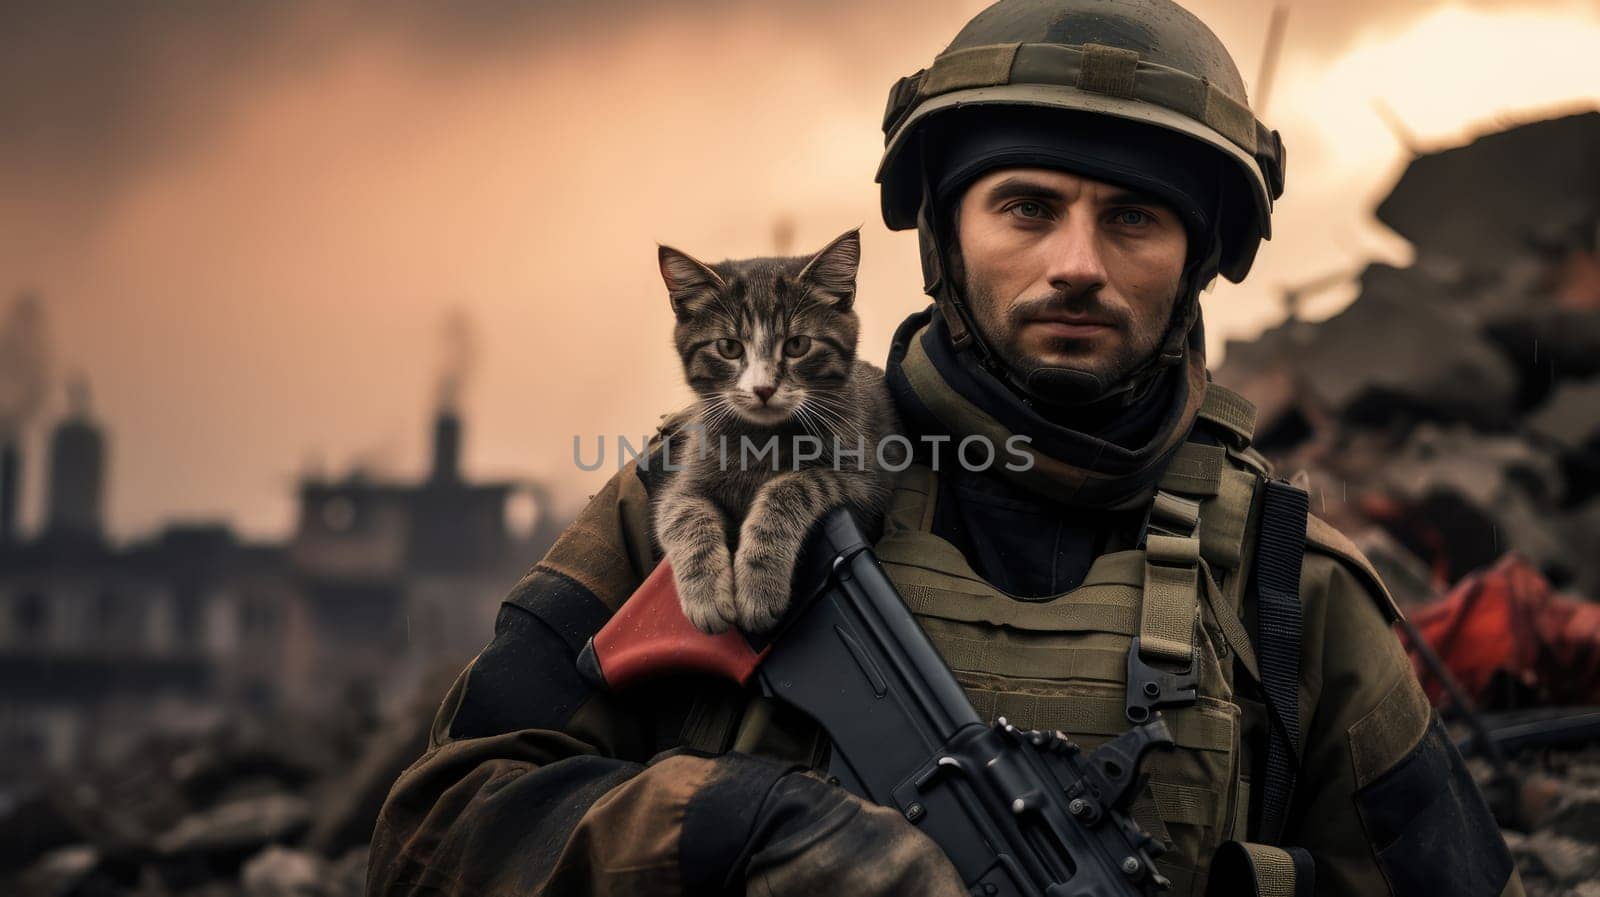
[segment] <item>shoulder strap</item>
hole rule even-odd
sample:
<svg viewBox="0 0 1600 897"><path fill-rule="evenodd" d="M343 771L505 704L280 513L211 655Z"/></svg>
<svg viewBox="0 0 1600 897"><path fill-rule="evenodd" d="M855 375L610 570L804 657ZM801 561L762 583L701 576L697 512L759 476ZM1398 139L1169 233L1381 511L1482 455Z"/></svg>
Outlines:
<svg viewBox="0 0 1600 897"><path fill-rule="evenodd" d="M1138 629L1127 654L1126 719L1136 724L1145 722L1157 708L1192 705L1197 699L1198 676L1194 659L1199 624L1201 540L1199 532L1200 502L1157 489L1144 533L1144 575Z"/></svg>
<svg viewBox="0 0 1600 897"><path fill-rule="evenodd" d="M1398 620L1403 614L1378 573L1371 563L1349 538L1329 524L1315 516L1308 516L1307 529L1307 547L1336 558L1347 564L1351 570L1360 576L1369 591L1380 603L1380 608L1391 623Z"/></svg>
<svg viewBox="0 0 1600 897"><path fill-rule="evenodd" d="M905 468L897 476L884 519L884 535L896 532L931 532L934 512L936 508L938 488L938 476L930 467L914 463Z"/></svg>
<svg viewBox="0 0 1600 897"><path fill-rule="evenodd" d="M1241 446L1248 446L1253 437L1257 419L1257 410L1251 402L1238 394L1214 382L1209 382L1206 387L1206 393L1197 416L1218 426L1233 435Z"/></svg>
<svg viewBox="0 0 1600 897"><path fill-rule="evenodd" d="M1212 381L1207 386L1207 391L1197 417L1225 436L1223 447L1227 456L1264 477L1270 477L1272 473L1270 462L1252 446L1258 416L1255 406L1242 396Z"/></svg>
<svg viewBox="0 0 1600 897"><path fill-rule="evenodd" d="M1294 786L1299 744L1299 690L1302 625L1299 591L1303 558L1306 546L1308 496L1304 491L1277 479L1264 482L1263 517L1257 548L1255 585L1259 626L1257 649L1262 685L1274 722L1269 735L1259 836L1267 843L1277 843L1281 838Z"/></svg>

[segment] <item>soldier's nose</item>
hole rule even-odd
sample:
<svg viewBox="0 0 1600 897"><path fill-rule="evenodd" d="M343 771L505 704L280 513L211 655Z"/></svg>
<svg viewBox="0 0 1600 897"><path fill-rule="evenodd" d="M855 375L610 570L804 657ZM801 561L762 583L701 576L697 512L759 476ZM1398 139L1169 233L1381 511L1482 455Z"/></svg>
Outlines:
<svg viewBox="0 0 1600 897"><path fill-rule="evenodd" d="M1104 259L1101 252L1101 237L1092 218L1085 216L1075 216L1069 220L1052 235L1050 265L1046 275L1052 286L1060 290L1070 290L1076 293L1086 292L1095 287L1103 286L1108 278Z"/></svg>
<svg viewBox="0 0 1600 897"><path fill-rule="evenodd" d="M775 394L775 387L771 386L761 386L753 388L753 391L763 404L767 404L772 396Z"/></svg>

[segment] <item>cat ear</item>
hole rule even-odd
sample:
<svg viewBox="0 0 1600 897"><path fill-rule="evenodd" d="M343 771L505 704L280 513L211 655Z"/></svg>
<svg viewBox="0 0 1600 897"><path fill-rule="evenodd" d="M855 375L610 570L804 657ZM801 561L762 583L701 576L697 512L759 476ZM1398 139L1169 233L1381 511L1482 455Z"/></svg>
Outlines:
<svg viewBox="0 0 1600 897"><path fill-rule="evenodd" d="M834 240L812 257L800 274L800 278L808 280L825 291L838 297L837 309L847 311L851 308L856 290L856 280L860 258L859 227L846 232Z"/></svg>
<svg viewBox="0 0 1600 897"><path fill-rule="evenodd" d="M676 316L682 318L691 313L690 303L708 292L724 289L726 285L722 278L708 266L685 253L671 247L660 245L658 255L660 271L668 291L671 304Z"/></svg>

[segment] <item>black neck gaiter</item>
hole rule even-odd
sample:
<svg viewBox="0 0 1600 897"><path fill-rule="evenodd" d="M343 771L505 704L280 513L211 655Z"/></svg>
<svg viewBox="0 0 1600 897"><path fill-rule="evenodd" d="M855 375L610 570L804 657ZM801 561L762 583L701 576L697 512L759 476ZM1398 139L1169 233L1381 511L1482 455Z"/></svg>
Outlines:
<svg viewBox="0 0 1600 897"><path fill-rule="evenodd" d="M1168 367L1135 399L1118 398L1099 405L1041 409L984 369L971 353L955 351L941 314L932 307L907 319L895 333L886 371L889 387L913 444L924 442L923 437L949 437L953 443L977 434L996 442L1024 436L1033 461L1029 470L1016 471L996 462L995 469L1016 484L1069 507L1123 508L1147 501L1167 463L1189 433L1202 400L1206 381L1202 351L1191 346L1183 364Z"/></svg>

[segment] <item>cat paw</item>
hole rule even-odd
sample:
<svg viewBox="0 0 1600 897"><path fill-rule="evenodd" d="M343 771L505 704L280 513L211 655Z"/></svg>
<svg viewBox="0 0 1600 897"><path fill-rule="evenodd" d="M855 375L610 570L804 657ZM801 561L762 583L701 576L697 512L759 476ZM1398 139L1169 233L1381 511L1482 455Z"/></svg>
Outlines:
<svg viewBox="0 0 1600 897"><path fill-rule="evenodd" d="M696 628L708 634L716 634L727 630L737 619L731 566L725 562L719 568L694 575L679 575L675 569L674 574L681 607L685 615Z"/></svg>
<svg viewBox="0 0 1600 897"><path fill-rule="evenodd" d="M735 590L735 621L742 630L756 633L767 632L775 626L788 610L791 600L792 558L774 557L770 545L761 553L741 551L736 559Z"/></svg>

